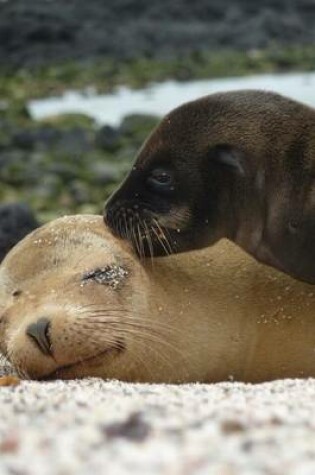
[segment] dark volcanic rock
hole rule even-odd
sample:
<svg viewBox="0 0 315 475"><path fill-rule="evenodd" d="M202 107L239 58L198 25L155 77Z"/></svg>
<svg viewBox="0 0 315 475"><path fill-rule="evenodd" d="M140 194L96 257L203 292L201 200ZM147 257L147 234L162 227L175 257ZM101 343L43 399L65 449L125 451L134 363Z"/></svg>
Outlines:
<svg viewBox="0 0 315 475"><path fill-rule="evenodd" d="M71 59L80 60L102 57L125 59L141 55L162 58L199 50L215 49L224 47L235 48L262 48L274 43L287 44L313 44L315 40L315 0L261 0L257 2L249 0L179 0L152 2L144 0L93 0L87 2L83 0L53 0L8 0L0 3L0 66L23 66L50 64Z"/></svg>
<svg viewBox="0 0 315 475"><path fill-rule="evenodd" d="M39 225L30 209L27 205L20 203L12 203L8 204L4 204L0 205L0 262L9 250L27 234Z"/></svg>
<svg viewBox="0 0 315 475"><path fill-rule="evenodd" d="M121 138L120 134L118 130L108 125L105 125L98 130L96 134L95 141L96 146L104 150L110 151L114 151L118 149L120 145L120 138Z"/></svg>
<svg viewBox="0 0 315 475"><path fill-rule="evenodd" d="M65 130L50 126L44 126L33 129L22 129L15 132L12 137L12 147L24 150L30 150L34 149L49 150L53 149L61 153L75 155L79 153L87 152L90 148L90 140L87 131L83 128L79 127L75 127Z"/></svg>

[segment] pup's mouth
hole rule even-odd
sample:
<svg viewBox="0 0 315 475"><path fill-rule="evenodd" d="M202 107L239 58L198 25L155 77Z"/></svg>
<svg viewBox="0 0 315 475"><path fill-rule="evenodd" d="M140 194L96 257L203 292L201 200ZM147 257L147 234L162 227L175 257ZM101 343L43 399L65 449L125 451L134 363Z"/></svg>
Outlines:
<svg viewBox="0 0 315 475"><path fill-rule="evenodd" d="M174 244L171 235L173 231L160 224L158 216L147 209L141 211L141 213L133 208L124 209L120 208L111 214L106 215L104 218L105 223L109 226L113 234L130 242L135 252L140 258L145 257L152 257L172 254L174 251Z"/></svg>

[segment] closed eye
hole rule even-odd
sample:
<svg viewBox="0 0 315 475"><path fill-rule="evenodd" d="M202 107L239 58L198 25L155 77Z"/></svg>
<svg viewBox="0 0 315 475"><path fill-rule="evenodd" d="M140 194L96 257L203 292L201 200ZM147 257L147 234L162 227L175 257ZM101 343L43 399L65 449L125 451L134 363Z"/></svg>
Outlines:
<svg viewBox="0 0 315 475"><path fill-rule="evenodd" d="M124 267L114 264L92 270L83 274L82 278L82 282L85 283L89 281L93 281L99 284L112 286L110 287L116 288L123 279L128 275L128 271Z"/></svg>

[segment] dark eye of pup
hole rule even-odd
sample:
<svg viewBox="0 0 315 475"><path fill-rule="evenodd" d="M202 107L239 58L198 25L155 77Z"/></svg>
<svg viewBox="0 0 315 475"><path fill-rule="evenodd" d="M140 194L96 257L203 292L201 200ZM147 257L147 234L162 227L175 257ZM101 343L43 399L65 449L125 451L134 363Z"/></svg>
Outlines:
<svg viewBox="0 0 315 475"><path fill-rule="evenodd" d="M128 274L128 271L124 268L120 266L113 264L115 265L110 265L87 272L83 275L82 280L83 283L87 283L89 281L93 281L99 284L108 285L115 289Z"/></svg>
<svg viewBox="0 0 315 475"><path fill-rule="evenodd" d="M174 179L173 174L170 170L160 169L162 168L158 168L154 170L153 170L147 179L147 182L150 187L151 188L157 191L170 191L174 190Z"/></svg>

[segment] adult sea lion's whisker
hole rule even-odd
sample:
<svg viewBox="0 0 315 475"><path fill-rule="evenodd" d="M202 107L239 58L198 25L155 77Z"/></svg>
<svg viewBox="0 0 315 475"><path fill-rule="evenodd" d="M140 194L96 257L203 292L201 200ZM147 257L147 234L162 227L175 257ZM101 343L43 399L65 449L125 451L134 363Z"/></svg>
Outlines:
<svg viewBox="0 0 315 475"><path fill-rule="evenodd" d="M114 337L116 336L111 336L107 334L102 333L100 336L101 338L94 339L90 337L88 339L88 343L92 343L95 345L96 343L98 347L100 343L105 343L110 346L117 344L117 338ZM87 324L88 325L81 325L77 327L76 328L76 335L79 336L83 336L85 341L86 341L86 335L88 330L89 332L94 329L91 326Z"/></svg>
<svg viewBox="0 0 315 475"><path fill-rule="evenodd" d="M124 322L119 322L120 328L115 327L115 331L125 335L126 336L131 335L137 338L137 345L142 344L143 346L146 340L151 343L155 343L161 346L165 345L164 346L170 350L174 351L181 357L183 361L187 360L187 352L184 353L178 348L173 344L173 345L159 335L153 334L148 331L148 328L142 327L141 326L133 328L128 326L124 328L122 327L127 324ZM159 351L158 354L161 359L164 359L165 362L171 366L172 366L171 359L171 355L168 362L163 353ZM93 326L86 325L84 330L94 330ZM149 347L145 346L146 351ZM152 351L152 345L150 345L150 348ZM112 322L105 322L108 323L114 323ZM103 336L108 337L105 335L100 335ZM106 337L106 343L108 340ZM100 344L102 341L100 338Z"/></svg>
<svg viewBox="0 0 315 475"><path fill-rule="evenodd" d="M144 356L146 359L149 351L153 352L156 356L158 360L162 360L168 367L173 368L173 366L172 357L166 357L164 353L160 351L160 349L159 348L155 348L154 343L160 344L161 342L163 345L164 341L162 340L156 340L152 341L152 339L148 339L151 344L148 346L144 343L146 343L143 339L144 336L147 338L148 336L149 335L143 335L135 333L133 335L137 341L137 345L143 347L145 351ZM156 365L154 371L156 376L158 367L157 369ZM176 350L175 346L173 349Z"/></svg>
<svg viewBox="0 0 315 475"><path fill-rule="evenodd" d="M127 322L119 320L108 320L106 317L104 321L93 321L93 324L99 324L107 326L110 326L111 324L118 325L118 329L116 326L114 331L124 331L141 333L144 336L149 336L152 340L164 345L164 346L176 351L183 358L183 352L181 350L167 340L169 333L162 333L157 331L154 328L147 325L138 324L134 322ZM89 328L86 325L85 328ZM92 325L90 328L93 329ZM186 351L184 353L188 353Z"/></svg>
<svg viewBox="0 0 315 475"><path fill-rule="evenodd" d="M107 325L105 324L113 323L122 324L131 326L135 326L150 329L150 331L162 332L165 337L171 336L170 335L173 330L175 336L179 334L176 328L177 327L173 327L166 325L155 323L148 323L144 318L142 319L137 318L135 322L130 316L127 323L128 317L124 316L118 319L116 315L112 315L106 312L106 314L99 313L101 314L91 316L83 317L85 319L78 320L75 322L81 325L83 324L82 322L93 320L93 323Z"/></svg>
<svg viewBox="0 0 315 475"><path fill-rule="evenodd" d="M181 332L185 333L185 329L179 329L176 325L172 325L155 321L148 322L146 316L141 317L137 315L136 317L129 315L125 312L120 310L116 312L108 310L104 312L104 310L99 310L92 313L88 312L80 312L80 316L78 321L82 321L84 319L90 319L96 321L100 318L104 318L104 324L108 321L114 317L116 319L118 314L121 314L120 319L116 321L121 322L127 320L135 324L141 324L155 330L165 331L165 337L172 334L175 336L181 333Z"/></svg>

